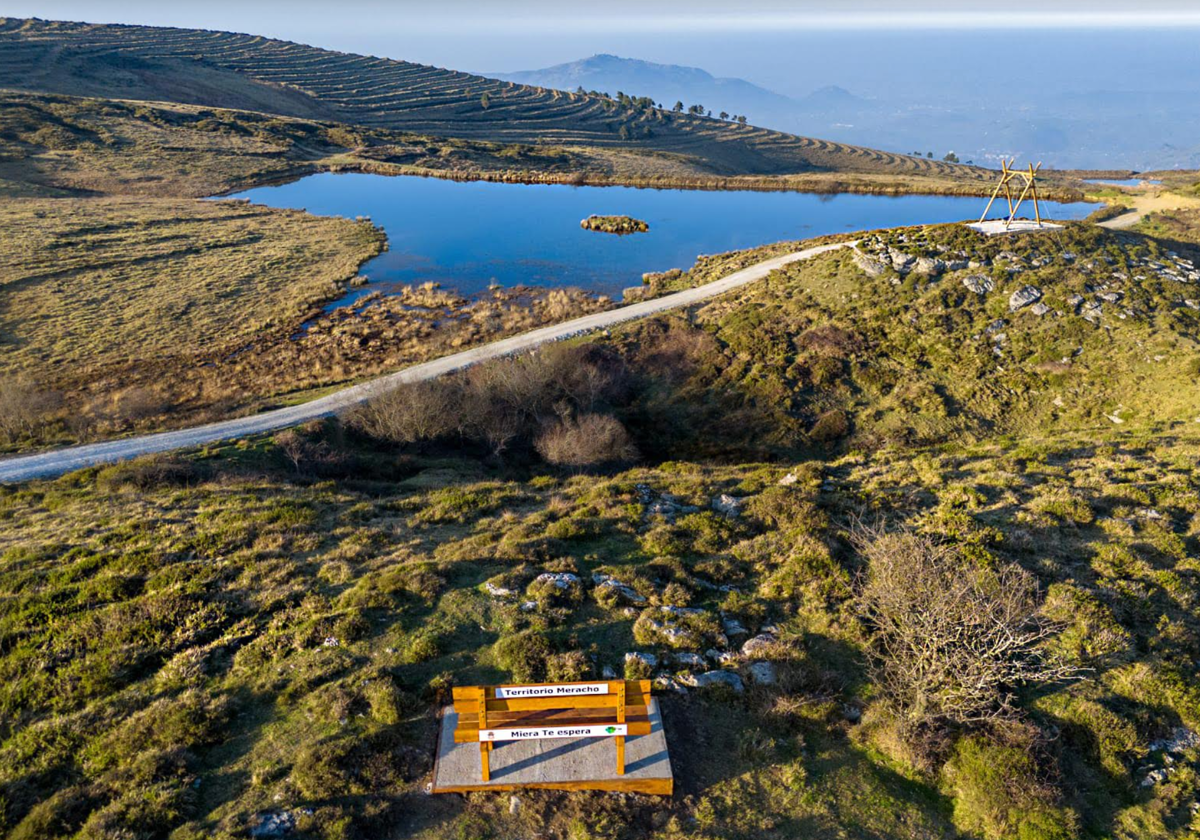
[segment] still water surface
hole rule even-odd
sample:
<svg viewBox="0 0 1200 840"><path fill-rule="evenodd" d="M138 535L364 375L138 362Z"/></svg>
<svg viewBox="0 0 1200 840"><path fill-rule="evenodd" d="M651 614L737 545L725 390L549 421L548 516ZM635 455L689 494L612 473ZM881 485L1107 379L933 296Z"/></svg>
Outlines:
<svg viewBox="0 0 1200 840"><path fill-rule="evenodd" d="M977 218L985 202L978 198L923 196L820 195L790 192L666 190L621 187L587 187L466 182L408 176L319 173L285 185L252 189L234 196L275 207L300 208L319 215L368 216L386 231L391 249L366 264L361 271L371 282L330 305L342 306L374 290L388 292L405 285L432 281L468 295L493 285L575 286L612 295L639 283L644 272L690 267L697 256L832 233L923 223L946 222ZM579 221L590 214L624 214L648 221L650 232L621 236L582 230ZM1044 202L1043 218L1069 219L1085 217L1095 205Z"/></svg>

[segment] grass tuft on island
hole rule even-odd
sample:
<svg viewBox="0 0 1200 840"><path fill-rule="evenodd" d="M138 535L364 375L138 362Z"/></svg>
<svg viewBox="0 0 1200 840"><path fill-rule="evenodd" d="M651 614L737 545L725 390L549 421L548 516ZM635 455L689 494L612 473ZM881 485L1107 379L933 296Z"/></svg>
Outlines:
<svg viewBox="0 0 1200 840"><path fill-rule="evenodd" d="M581 221L581 228L588 230L623 235L644 232L648 232L649 226L647 222L624 215L597 215L593 214Z"/></svg>

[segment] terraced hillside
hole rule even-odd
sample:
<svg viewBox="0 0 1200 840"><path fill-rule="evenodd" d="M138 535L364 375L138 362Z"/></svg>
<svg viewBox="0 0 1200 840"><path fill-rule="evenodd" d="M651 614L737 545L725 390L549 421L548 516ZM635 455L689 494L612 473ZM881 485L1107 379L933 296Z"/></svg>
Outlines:
<svg viewBox="0 0 1200 840"><path fill-rule="evenodd" d="M790 135L746 125L622 104L607 98L531 87L402 61L337 52L250 35L196 30L0 18L0 88L111 98L178 102L252 110L359 125L510 142L619 147L674 153L698 159L714 174L769 174L835 172L934 177L969 182L990 180L987 170Z"/></svg>

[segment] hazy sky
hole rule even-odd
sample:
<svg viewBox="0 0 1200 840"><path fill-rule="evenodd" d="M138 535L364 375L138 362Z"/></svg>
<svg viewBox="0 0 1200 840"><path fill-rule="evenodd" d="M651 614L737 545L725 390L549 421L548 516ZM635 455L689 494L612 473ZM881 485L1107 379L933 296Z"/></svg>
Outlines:
<svg viewBox="0 0 1200 840"><path fill-rule="evenodd" d="M1200 0L933 0L800 0L794 3L777 0L604 0L424 0L420 2L228 0L11 0L0 0L0 15L195 27L250 32L348 51L373 54L477 72L532 69L604 52L662 62L697 65L715 74L741 77L795 96L834 83L871 96L894 95L917 86L928 95L971 96L975 85L990 85L1008 77L1017 96L1036 96L1040 78L1056 78L1056 87L1136 89L1152 79L1167 84L1196 78L1196 36L1200 34Z"/></svg>

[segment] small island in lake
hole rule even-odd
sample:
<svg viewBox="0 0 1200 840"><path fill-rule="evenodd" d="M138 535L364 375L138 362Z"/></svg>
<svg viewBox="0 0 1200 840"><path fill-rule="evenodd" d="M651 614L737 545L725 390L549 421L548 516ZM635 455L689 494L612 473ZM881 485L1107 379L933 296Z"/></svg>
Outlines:
<svg viewBox="0 0 1200 840"><path fill-rule="evenodd" d="M622 215L591 215L581 221L581 227L588 230L622 235L649 231L649 225L645 221Z"/></svg>

